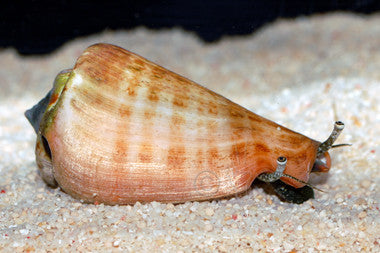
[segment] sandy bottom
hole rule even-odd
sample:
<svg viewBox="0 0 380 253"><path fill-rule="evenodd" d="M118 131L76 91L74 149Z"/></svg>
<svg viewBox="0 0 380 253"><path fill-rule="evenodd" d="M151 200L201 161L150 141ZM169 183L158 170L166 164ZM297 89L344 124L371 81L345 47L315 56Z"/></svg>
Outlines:
<svg viewBox="0 0 380 253"><path fill-rule="evenodd" d="M205 45L192 34L175 29L155 32L140 28L130 32L121 31L104 33L72 41L49 56L22 58L12 48L0 51L0 236L0 250L6 252L37 251L140 251L189 252L193 251L248 252L317 252L321 251L350 252L380 252L379 162L380 146L380 99L380 15L361 17L346 13L276 22L250 36L226 38L217 43ZM331 150L333 165L328 175L313 175L310 182L326 192L316 192L315 198L299 205L282 202L276 195L268 194L264 185L255 183L247 193L227 199L201 202L189 202L177 205L160 203L136 204L132 206L112 206L84 204L57 189L48 188L38 175L34 154L35 134L23 115L24 110L36 103L50 88L55 76L60 70L72 67L76 59L88 45L98 42L109 42L126 48L210 88L249 109L261 115L317 140L327 139L336 118L345 122L346 128L337 143L352 143L354 146Z"/></svg>

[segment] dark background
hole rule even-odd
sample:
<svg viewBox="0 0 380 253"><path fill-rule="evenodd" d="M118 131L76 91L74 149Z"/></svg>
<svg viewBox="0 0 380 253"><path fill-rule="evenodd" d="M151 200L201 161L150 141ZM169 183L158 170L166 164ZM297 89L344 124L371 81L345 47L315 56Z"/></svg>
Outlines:
<svg viewBox="0 0 380 253"><path fill-rule="evenodd" d="M195 32L204 42L215 42L225 35L242 35L251 33L265 24L279 18L288 18L335 11L347 11L365 14L369 14L380 10L380 0L313 0L309 1L293 0L234 0L229 1L223 0L152 1L143 0L137 1L114 1L100 0L86 1L55 0L50 1L17 1L1 2L0 11L0 47L15 47L20 54L45 54L54 50L65 42L76 37L96 33L106 29L131 29L137 26L143 26L154 29L178 27Z"/></svg>

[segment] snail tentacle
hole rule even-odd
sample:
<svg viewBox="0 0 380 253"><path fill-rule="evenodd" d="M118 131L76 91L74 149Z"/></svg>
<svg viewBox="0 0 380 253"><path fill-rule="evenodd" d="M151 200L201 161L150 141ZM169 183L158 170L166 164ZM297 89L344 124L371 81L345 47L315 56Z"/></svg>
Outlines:
<svg viewBox="0 0 380 253"><path fill-rule="evenodd" d="M314 186L309 183L304 181L292 176L287 174L284 174L281 176L286 177L287 177L299 182L304 184L312 188L321 192L326 192Z"/></svg>
<svg viewBox="0 0 380 253"><path fill-rule="evenodd" d="M317 157L323 154L329 150L330 148L334 147L333 144L340 134L344 128L345 124L341 121L336 121L334 125L334 128L332 132L326 141L325 141L319 145L317 153ZM338 144L334 146L343 146Z"/></svg>
<svg viewBox="0 0 380 253"><path fill-rule="evenodd" d="M278 180L282 177L287 177L292 179L296 181L304 184L312 188L321 192L325 192L324 191L308 183L293 176L283 173L285 169L287 161L286 157L284 157L280 156L277 160L277 167L275 172L271 173L264 173L259 175L258 178L262 181L269 183L274 182Z"/></svg>
<svg viewBox="0 0 380 253"><path fill-rule="evenodd" d="M273 182L279 179L285 175L283 172L284 172L286 165L287 161L286 157L280 156L277 160L277 167L275 172L271 173L264 173L259 175L258 177L261 181L268 182Z"/></svg>
<svg viewBox="0 0 380 253"><path fill-rule="evenodd" d="M331 148L337 148L345 146L352 146L352 144L348 143L342 143L344 144L340 144L332 145Z"/></svg>

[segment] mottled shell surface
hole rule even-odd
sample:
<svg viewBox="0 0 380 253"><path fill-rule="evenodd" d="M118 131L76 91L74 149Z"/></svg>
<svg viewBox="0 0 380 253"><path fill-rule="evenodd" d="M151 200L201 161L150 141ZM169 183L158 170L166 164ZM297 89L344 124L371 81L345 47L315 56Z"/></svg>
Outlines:
<svg viewBox="0 0 380 253"><path fill-rule="evenodd" d="M143 202L156 201L177 203L194 200L203 200L224 197L247 190L255 178L262 173L275 171L277 158L284 155L288 161L284 172L307 183L320 143L257 115L221 96L185 78L124 49L109 44L97 44L90 47L80 56L71 72L67 72L64 76L67 80L62 88L53 94L49 104L50 112L45 115L40 130L50 149L53 176L63 190L76 198L89 202L96 202L110 204L129 204L138 201ZM304 184L289 178L280 178L286 183L295 187L300 187ZM41 153L41 140L37 144L36 153Z"/></svg>

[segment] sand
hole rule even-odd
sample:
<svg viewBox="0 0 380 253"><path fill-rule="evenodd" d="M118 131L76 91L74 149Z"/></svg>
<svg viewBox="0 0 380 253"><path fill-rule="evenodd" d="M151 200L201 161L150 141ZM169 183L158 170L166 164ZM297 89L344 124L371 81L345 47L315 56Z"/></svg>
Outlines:
<svg viewBox="0 0 380 253"><path fill-rule="evenodd" d="M0 57L0 252L88 251L99 252L127 251L136 252L319 252L380 252L380 234L379 177L380 131L379 95L380 91L380 15L360 16L337 13L289 20L279 20L248 36L223 38L219 43L204 44L193 34L177 29L154 31L141 28L130 31L108 31L69 42L50 55L34 57L20 57L13 48L1 49ZM47 187L38 174L34 156L35 134L23 115L24 111L36 103L50 88L55 76L60 70L72 67L76 59L86 47L97 42L109 42L128 49L193 80L219 93L257 113L321 142L327 138L337 118L347 124L337 143L350 143L354 145L330 151L333 165L329 173L324 175L313 175L310 182L326 192L316 192L315 198L300 205L283 202L276 195L270 194L264 184L255 183L246 193L226 199L200 202L188 202L176 205L156 202L123 206L112 206L84 204L61 191Z"/></svg>

